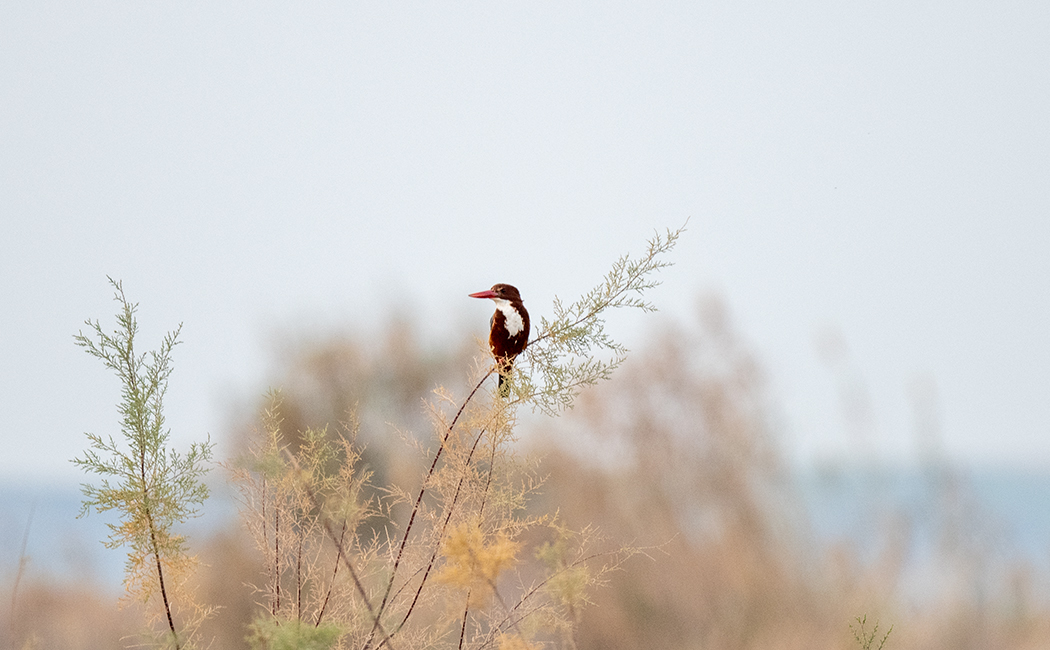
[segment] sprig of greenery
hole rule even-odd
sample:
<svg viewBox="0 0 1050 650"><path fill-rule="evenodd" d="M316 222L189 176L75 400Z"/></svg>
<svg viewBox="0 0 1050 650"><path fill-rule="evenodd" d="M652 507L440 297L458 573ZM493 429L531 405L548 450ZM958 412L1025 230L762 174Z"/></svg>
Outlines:
<svg viewBox="0 0 1050 650"><path fill-rule="evenodd" d="M82 484L84 499L80 517L85 515L93 508L100 513L112 510L120 512L120 524L109 524L111 534L105 545L110 548L128 547L125 584L129 595L137 595L145 602L159 592L170 643L177 649L181 646L173 615L172 598L180 579L194 563L187 553L185 538L174 532L173 526L197 515L209 492L202 480L212 453L212 442L193 443L185 457L166 447L170 432L165 426L163 402L172 368L171 354L178 341L181 325L164 337L159 350L137 355L133 343L138 330L136 306L126 299L121 283L109 278L120 306L117 314L118 328L108 335L98 321L85 321L94 336L77 333L74 341L119 376L122 386L120 404L122 442L87 432L90 448L72 462L87 472L101 475L101 485Z"/></svg>
<svg viewBox="0 0 1050 650"><path fill-rule="evenodd" d="M865 631L866 620L866 616L856 618L857 624L855 628L852 623L849 626L854 638L862 650L870 650L877 647L877 650L883 650L888 639L893 630L893 626L890 627L883 636L877 646L875 646L875 640L877 636L880 622L876 621L873 628L870 632Z"/></svg>
<svg viewBox="0 0 1050 650"><path fill-rule="evenodd" d="M246 638L250 647L268 650L327 650L334 647L343 631L338 625L329 623L314 625L299 620L283 621L260 617L249 626L250 635Z"/></svg>
<svg viewBox="0 0 1050 650"><path fill-rule="evenodd" d="M652 277L654 273L673 264L663 259L663 255L673 249L685 228L685 224L680 228L656 234L648 243L645 253L636 260L625 254L618 259L600 284L567 306L555 297L552 320L542 316L539 320L538 335L529 343L524 352L526 364L520 364L513 383L517 397L549 415L554 415L572 405L581 388L609 378L611 374L627 357L626 347L612 339L605 330L605 315L610 309L633 308L648 312L656 311L656 307L643 298L644 292L661 284ZM612 357L606 359L594 358L596 352L610 352ZM538 380L533 380L533 373L538 374Z"/></svg>

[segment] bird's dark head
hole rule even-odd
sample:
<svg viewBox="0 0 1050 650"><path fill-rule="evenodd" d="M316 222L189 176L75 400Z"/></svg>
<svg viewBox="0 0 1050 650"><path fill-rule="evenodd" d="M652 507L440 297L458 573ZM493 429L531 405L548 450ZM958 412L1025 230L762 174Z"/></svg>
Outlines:
<svg viewBox="0 0 1050 650"><path fill-rule="evenodd" d="M490 290L469 294L469 297L478 298L484 298L515 303L522 303L520 294L517 288L511 285L502 283L499 283L492 286Z"/></svg>

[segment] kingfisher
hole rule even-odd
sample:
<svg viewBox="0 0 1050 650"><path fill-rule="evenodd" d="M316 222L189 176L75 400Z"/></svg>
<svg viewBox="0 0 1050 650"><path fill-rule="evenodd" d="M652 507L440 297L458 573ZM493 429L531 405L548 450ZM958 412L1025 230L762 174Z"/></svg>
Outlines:
<svg viewBox="0 0 1050 650"><path fill-rule="evenodd" d="M490 320L490 330L489 343L491 351L496 360L499 377L498 386L499 394L505 397L509 391L509 387L505 387L514 358L524 350L527 344L530 328L529 315L523 304L518 289L508 284L497 283L489 290L469 294L469 297L490 299L494 301L496 310Z"/></svg>

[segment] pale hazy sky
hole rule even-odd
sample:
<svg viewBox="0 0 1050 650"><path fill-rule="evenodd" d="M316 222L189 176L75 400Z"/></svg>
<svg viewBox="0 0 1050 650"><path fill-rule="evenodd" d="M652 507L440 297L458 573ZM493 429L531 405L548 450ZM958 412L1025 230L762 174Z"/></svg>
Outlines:
<svg viewBox="0 0 1050 650"><path fill-rule="evenodd" d="M914 458L909 385L933 381L946 452L969 462L1050 467L1050 4L1043 2L828 2L226 3L6 3L0 10L0 477L47 480L77 476L67 460L84 448L83 432L116 433L117 383L71 340L88 316L114 324L108 275L122 279L130 298L141 303L142 345L155 346L164 331L185 322L168 401L175 445L210 433L221 439L231 406L263 392L274 333L349 324L366 329L394 307L416 312L432 340L449 340L455 327L484 331L489 309L464 296L500 280L518 285L534 315L594 285L620 253L640 250L655 230L690 223L654 298L667 316L686 319L703 292L719 292L768 372L784 446L796 460L856 454L837 394L842 386L870 399L869 455L891 459ZM850 351L837 372L820 361L815 339L836 331ZM636 348L643 320L611 321Z"/></svg>

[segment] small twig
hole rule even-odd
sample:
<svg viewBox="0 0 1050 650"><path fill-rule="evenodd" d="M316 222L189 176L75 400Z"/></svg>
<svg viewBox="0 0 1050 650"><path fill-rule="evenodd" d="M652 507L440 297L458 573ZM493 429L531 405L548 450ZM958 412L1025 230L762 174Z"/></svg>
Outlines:
<svg viewBox="0 0 1050 650"><path fill-rule="evenodd" d="M264 473L261 480L261 533L263 541L262 548L265 556L269 554L269 548L268 529L269 525L266 506L268 493L268 484ZM269 596L271 610L271 614L275 616L276 612L273 609L273 597L271 592ZM264 557L268 571L270 566L268 558Z"/></svg>
<svg viewBox="0 0 1050 650"><path fill-rule="evenodd" d="M470 605L471 590L468 587L465 603L458 648L462 650L465 638L465 631Z"/></svg>
<svg viewBox="0 0 1050 650"><path fill-rule="evenodd" d="M479 519L483 516L493 476L495 460L495 455L497 446L495 438L492 441L492 452L490 455L488 475L478 513Z"/></svg>
<svg viewBox="0 0 1050 650"><path fill-rule="evenodd" d="M281 605L280 601L281 597L281 573L280 550L280 510L275 503L274 522L275 527L274 534L274 567L273 584L274 594L271 602L273 615L276 616L280 610Z"/></svg>
<svg viewBox="0 0 1050 650"><path fill-rule="evenodd" d="M324 599L318 613L315 623L315 628L320 625L329 601L334 589L336 579L339 567L339 559L338 556L334 564L330 583ZM342 545L347 528L347 520L344 518L339 538L338 545Z"/></svg>
<svg viewBox="0 0 1050 650"><path fill-rule="evenodd" d="M299 532L296 553L296 600L297 620L302 622L302 590L303 586L302 571L302 560L304 536Z"/></svg>

